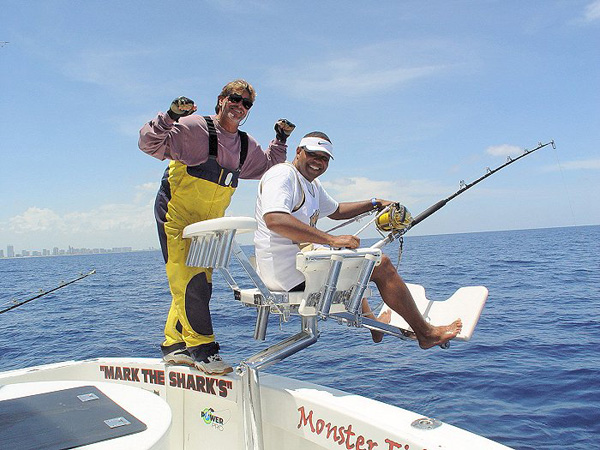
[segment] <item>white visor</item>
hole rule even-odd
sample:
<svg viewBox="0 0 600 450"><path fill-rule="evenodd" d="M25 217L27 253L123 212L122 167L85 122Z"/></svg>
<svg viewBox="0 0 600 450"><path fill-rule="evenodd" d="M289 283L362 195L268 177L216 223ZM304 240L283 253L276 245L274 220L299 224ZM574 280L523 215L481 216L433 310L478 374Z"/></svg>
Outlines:
<svg viewBox="0 0 600 450"><path fill-rule="evenodd" d="M333 147L331 143L325 139L320 138L316 137L303 137L298 146L310 152L315 152L319 151L328 154L333 160Z"/></svg>

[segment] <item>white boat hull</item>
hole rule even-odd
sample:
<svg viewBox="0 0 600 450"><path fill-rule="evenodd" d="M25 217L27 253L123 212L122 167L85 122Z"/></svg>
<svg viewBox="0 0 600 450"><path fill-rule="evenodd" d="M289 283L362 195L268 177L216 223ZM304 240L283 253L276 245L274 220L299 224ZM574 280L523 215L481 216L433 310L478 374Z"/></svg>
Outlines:
<svg viewBox="0 0 600 450"><path fill-rule="evenodd" d="M190 367L165 365L160 359L122 358L105 358L77 362L73 361L0 373L0 400L13 397L16 383L31 383L20 385L18 391L32 393L39 388L40 382L54 382L57 390L68 381L95 385L115 402L130 412L147 425L148 429L139 433L85 446L86 449L205 449L234 450L247 448L242 407L242 387L238 375L208 376ZM354 449L359 450L506 449L502 445L472 433L400 408L341 391L284 377L260 373L260 391L264 448L268 450ZM112 390L107 386L116 384L135 388L123 391ZM159 395L161 400L148 397L146 392L137 400L139 389Z"/></svg>

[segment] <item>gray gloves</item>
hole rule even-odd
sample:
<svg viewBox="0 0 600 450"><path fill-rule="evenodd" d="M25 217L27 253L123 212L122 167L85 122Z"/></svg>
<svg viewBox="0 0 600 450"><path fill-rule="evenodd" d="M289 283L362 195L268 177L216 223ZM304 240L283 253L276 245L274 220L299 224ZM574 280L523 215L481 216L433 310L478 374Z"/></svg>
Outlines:
<svg viewBox="0 0 600 450"><path fill-rule="evenodd" d="M197 110L197 108L193 100L186 97L181 96L173 100L167 113L174 121L178 121L180 118L191 114Z"/></svg>
<svg viewBox="0 0 600 450"><path fill-rule="evenodd" d="M286 143L287 139L295 128L295 125L286 119L282 118L277 121L274 126L274 129L276 133L276 139L283 143Z"/></svg>

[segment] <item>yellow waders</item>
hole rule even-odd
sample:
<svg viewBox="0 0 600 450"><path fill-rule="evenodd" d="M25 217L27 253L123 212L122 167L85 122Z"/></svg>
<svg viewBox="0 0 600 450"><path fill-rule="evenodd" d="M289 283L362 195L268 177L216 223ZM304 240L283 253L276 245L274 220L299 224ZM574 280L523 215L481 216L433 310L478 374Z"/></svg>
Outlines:
<svg viewBox="0 0 600 450"><path fill-rule="evenodd" d="M214 126L208 117L210 153L208 161L198 166L187 166L177 161L171 161L164 175L155 205L155 212L161 245L166 264L166 271L172 296L172 302L164 329L165 339L162 345L164 351L169 348L184 345L189 348L215 341L209 307L209 302L212 290L212 269L185 266L189 242L182 237L183 229L189 224L223 216L237 185L239 172L247 153L247 136L240 131L242 145L239 169L232 171L221 167L216 160L218 148Z"/></svg>

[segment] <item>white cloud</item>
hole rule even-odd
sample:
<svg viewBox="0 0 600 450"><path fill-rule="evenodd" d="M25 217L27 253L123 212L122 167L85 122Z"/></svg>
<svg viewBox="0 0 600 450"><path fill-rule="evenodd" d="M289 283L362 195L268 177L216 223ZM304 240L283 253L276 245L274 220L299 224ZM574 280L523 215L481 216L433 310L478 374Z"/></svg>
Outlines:
<svg viewBox="0 0 600 450"><path fill-rule="evenodd" d="M157 191L157 184L154 182L149 182L135 187L136 192L135 195L135 203L138 204L148 202L148 201L153 202Z"/></svg>
<svg viewBox="0 0 600 450"><path fill-rule="evenodd" d="M517 156L523 153L523 151L520 147L512 145L504 144L503 145L491 146L486 149L486 153L495 156Z"/></svg>
<svg viewBox="0 0 600 450"><path fill-rule="evenodd" d="M393 193L394 187L392 182L384 181L371 180L365 177L349 177L345 178L340 178L333 180L322 181L322 184L333 197L340 201L354 201L367 199L376 196L380 198L389 198Z"/></svg>
<svg viewBox="0 0 600 450"><path fill-rule="evenodd" d="M311 56L311 62L300 61L296 67L276 68L271 70L270 79L272 84L280 86L299 98L315 100L341 92L347 97L356 97L399 87L411 81L432 76L447 71L459 62L463 63L461 56L455 54L451 44L447 42L443 44L434 41L402 42L392 41L349 50L346 55L338 56L333 58L321 57L315 63L315 55ZM306 69L318 63L318 70L308 70Z"/></svg>
<svg viewBox="0 0 600 450"><path fill-rule="evenodd" d="M149 80L150 72L140 71L138 67L145 67L154 63L158 60L159 49L151 49L135 47L125 48L121 47L111 48L109 43L105 43L103 48L85 48L75 52L63 54L52 54L54 61L65 76L76 81L101 87L129 97L133 97L141 95L147 96L149 91L154 95L158 95L160 90L165 89L167 85L155 85L149 90ZM87 99L81 99L84 104Z"/></svg>
<svg viewBox="0 0 600 450"><path fill-rule="evenodd" d="M289 84L293 93L299 96L314 96L325 95L335 92L344 92L344 96L360 96L386 89L390 89L414 79L426 77L440 70L436 66L422 67L384 69L378 70L369 66L368 62L348 61L337 60L323 63L318 72L305 72L299 71L294 74L290 73L286 74L280 72L281 79L292 80Z"/></svg>
<svg viewBox="0 0 600 450"><path fill-rule="evenodd" d="M86 211L71 212L61 215L50 209L34 207L27 208L22 214L9 218L2 231L19 234L42 232L52 232L61 234L68 233L92 233L96 231L111 231L128 230L133 231L155 226L153 222L148 220L151 216L152 204L138 205L116 204L108 204Z"/></svg>
<svg viewBox="0 0 600 450"><path fill-rule="evenodd" d="M589 22L593 21L598 20L600 19L600 0L595 0L595 1L587 5L585 11L584 16L585 20Z"/></svg>
<svg viewBox="0 0 600 450"><path fill-rule="evenodd" d="M88 210L60 213L50 209L33 206L14 216L0 223L0 235L8 242L29 242L33 245L42 245L47 247L72 245L77 246L97 247L132 246L139 248L144 248L155 243L155 221L153 215L153 205L156 188L156 183L146 183L136 187L133 201L129 203L102 205Z"/></svg>
<svg viewBox="0 0 600 450"><path fill-rule="evenodd" d="M15 233L30 233L50 230L55 229L64 230L61 217L56 213L49 209L30 207L22 214L8 219L7 225L3 228L8 231Z"/></svg>
<svg viewBox="0 0 600 450"><path fill-rule="evenodd" d="M79 53L76 58L70 61L63 66L66 74L80 81L105 86L119 86L124 88L128 87L130 88L138 86L139 75L127 69L133 66L132 59L137 59L141 56L151 55L151 51L147 49L141 50L95 50L87 49Z"/></svg>
<svg viewBox="0 0 600 450"><path fill-rule="evenodd" d="M387 181L374 180L364 177L347 177L322 182L323 185L334 198L339 201L355 201L368 199L375 196L376 197L399 202L408 206L416 204L431 198L447 194L449 191L448 187L444 187L433 181L423 180Z"/></svg>

